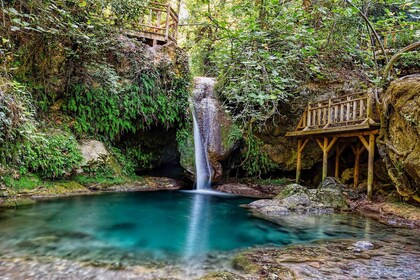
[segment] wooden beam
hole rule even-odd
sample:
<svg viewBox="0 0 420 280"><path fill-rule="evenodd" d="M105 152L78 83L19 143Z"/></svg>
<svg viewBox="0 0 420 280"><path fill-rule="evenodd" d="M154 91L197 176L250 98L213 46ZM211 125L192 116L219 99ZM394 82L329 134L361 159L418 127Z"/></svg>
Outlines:
<svg viewBox="0 0 420 280"><path fill-rule="evenodd" d="M373 187L374 161L375 141L375 136L374 134L370 134L369 137L369 148L367 149L369 153L368 160L368 177L367 186L368 190L367 191L367 195L369 200L372 200L373 192Z"/></svg>
<svg viewBox="0 0 420 280"><path fill-rule="evenodd" d="M365 148L369 151L369 144L363 136L359 136L360 141L362 142ZM371 135L370 133L369 135Z"/></svg>
<svg viewBox="0 0 420 280"><path fill-rule="evenodd" d="M305 139L305 140L302 145L301 147L301 151L302 153L304 149L309 141L309 139Z"/></svg>
<svg viewBox="0 0 420 280"><path fill-rule="evenodd" d="M319 146L320 146L321 150L323 150L324 146L323 148L323 144L319 139L315 139Z"/></svg>
<svg viewBox="0 0 420 280"><path fill-rule="evenodd" d="M330 143L327 148L327 152L329 152L332 148L338 139L338 137L334 137L332 141Z"/></svg>

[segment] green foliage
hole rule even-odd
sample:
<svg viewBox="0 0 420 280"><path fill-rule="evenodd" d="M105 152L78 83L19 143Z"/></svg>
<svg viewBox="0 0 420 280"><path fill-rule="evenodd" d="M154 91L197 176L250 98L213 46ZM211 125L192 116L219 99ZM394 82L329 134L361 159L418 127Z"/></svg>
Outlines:
<svg viewBox="0 0 420 280"><path fill-rule="evenodd" d="M13 178L14 177L9 175L3 177L3 180L6 186L15 190L30 190L38 187L43 184L42 183L41 179L36 175L32 174L28 174L26 175L21 177L17 179Z"/></svg>
<svg viewBox="0 0 420 280"><path fill-rule="evenodd" d="M72 86L70 95L66 102L64 109L75 116L76 122L73 127L76 134L81 136L85 134L98 136L110 141L117 140L123 133L134 133L138 131L147 129L153 126L162 125L166 128L182 122L186 114L185 109L187 105L187 90L188 80L184 78L178 78L173 75L165 81L155 72L141 73L133 84L120 82L123 78L118 75L111 65L92 63L86 67L86 78L90 82L82 84L78 83Z"/></svg>
<svg viewBox="0 0 420 280"><path fill-rule="evenodd" d="M42 178L53 179L61 178L70 175L77 167L81 161L82 157L75 139L72 135L61 132L51 131L39 132L35 130L25 132L24 140L17 142L4 142L1 148L4 152L0 156L0 161L5 165L11 166L19 168L19 172L23 175L29 172L39 174Z"/></svg>
<svg viewBox="0 0 420 280"><path fill-rule="evenodd" d="M17 141L22 135L28 126L29 126L33 123L34 109L31 96L24 86L18 82L0 78L0 147L4 141Z"/></svg>
<svg viewBox="0 0 420 280"><path fill-rule="evenodd" d="M260 1L224 1L220 0L201 2L190 0L186 2L190 12L188 21L201 24L192 25L184 31L188 39L185 44L192 52L192 69L198 74L219 75L218 91L228 109L243 129L250 121L260 125L272 119L274 115L285 113L282 105L299 92L299 87L309 81L324 82L336 80L336 69L346 68L349 72L356 68L369 74L375 75L370 34L363 19L355 8L344 1L309 1L305 4L301 1L278 1L274 0ZM392 1L377 0L373 1L351 1L368 16L382 38L388 37L388 47L396 47L406 45L419 39L418 8L413 0L404 0ZM378 44L374 44L373 49L379 50Z"/></svg>
<svg viewBox="0 0 420 280"><path fill-rule="evenodd" d="M76 182L84 186L94 184L108 184L112 185L117 184L122 184L128 182L128 179L121 177L116 176L118 177L113 176L111 177L103 174L99 174L99 175L90 176L84 175L78 175L73 178Z"/></svg>
<svg viewBox="0 0 420 280"><path fill-rule="evenodd" d="M265 174L278 166L270 159L266 153L262 150L263 142L251 133L245 137L245 149L242 154L243 158L242 167L246 173L247 176L249 176Z"/></svg>

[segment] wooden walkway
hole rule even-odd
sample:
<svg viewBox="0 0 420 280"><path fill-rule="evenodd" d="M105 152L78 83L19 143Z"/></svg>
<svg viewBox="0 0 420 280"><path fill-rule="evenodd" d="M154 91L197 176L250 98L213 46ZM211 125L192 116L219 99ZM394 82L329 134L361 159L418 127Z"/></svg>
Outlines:
<svg viewBox="0 0 420 280"><path fill-rule="evenodd" d="M178 13L173 9L169 3L148 2L145 14L140 25L140 31L126 31L127 35L143 39L149 44L153 46L159 45L163 45L168 43L172 43L177 44L177 40L179 20Z"/></svg>
<svg viewBox="0 0 420 280"><path fill-rule="evenodd" d="M372 98L366 93L358 93L330 99L314 103L309 103L296 127L295 131L286 133L286 137L298 137L296 182L300 182L301 172L301 162L304 149L310 140L316 140L323 153L323 164L322 179L326 179L328 172L328 158L330 152L335 145L335 176L339 177L339 168L340 156L346 147L350 147L355 155L354 178L354 185L357 186L359 182L359 169L360 157L365 150L368 152L368 198L372 197L375 137L378 133L379 124L378 117L374 109Z"/></svg>

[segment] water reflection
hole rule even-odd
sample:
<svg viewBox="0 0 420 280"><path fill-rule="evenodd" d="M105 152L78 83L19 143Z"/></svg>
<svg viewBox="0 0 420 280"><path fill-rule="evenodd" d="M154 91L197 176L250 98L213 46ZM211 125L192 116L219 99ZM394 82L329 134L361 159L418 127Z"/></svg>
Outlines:
<svg viewBox="0 0 420 280"><path fill-rule="evenodd" d="M188 228L186 234L186 243L184 255L184 259L190 259L195 256L202 254L208 250L208 240L209 224L211 217L209 209L211 199L210 195L202 194L192 194L192 200L189 218L188 223Z"/></svg>

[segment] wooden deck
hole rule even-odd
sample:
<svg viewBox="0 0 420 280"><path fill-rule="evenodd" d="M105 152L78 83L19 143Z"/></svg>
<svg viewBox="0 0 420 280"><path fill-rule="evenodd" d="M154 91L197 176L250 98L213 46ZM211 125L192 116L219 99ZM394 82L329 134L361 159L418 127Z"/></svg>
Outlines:
<svg viewBox="0 0 420 280"><path fill-rule="evenodd" d="M179 20L178 13L171 7L170 3L149 2L147 5L146 12L140 23L139 31L126 31L126 35L139 38L144 40L149 44L153 46L166 44L171 43L177 44L177 40Z"/></svg>
<svg viewBox="0 0 420 280"><path fill-rule="evenodd" d="M298 138L296 182L300 182L302 153L310 140L315 140L318 144L323 153L323 164L322 179L326 179L328 172L328 162L329 154L335 145L335 176L339 177L339 170L340 156L346 147L350 147L355 155L354 178L354 185L357 186L359 182L359 164L361 155L365 150L369 153L368 162L368 197L372 198L373 176L373 165L375 145L375 137L378 133L379 123L378 118L378 114L375 112L372 99L370 95L366 93L358 93L321 101L314 103L309 103L302 115L295 130L286 134L286 136Z"/></svg>

